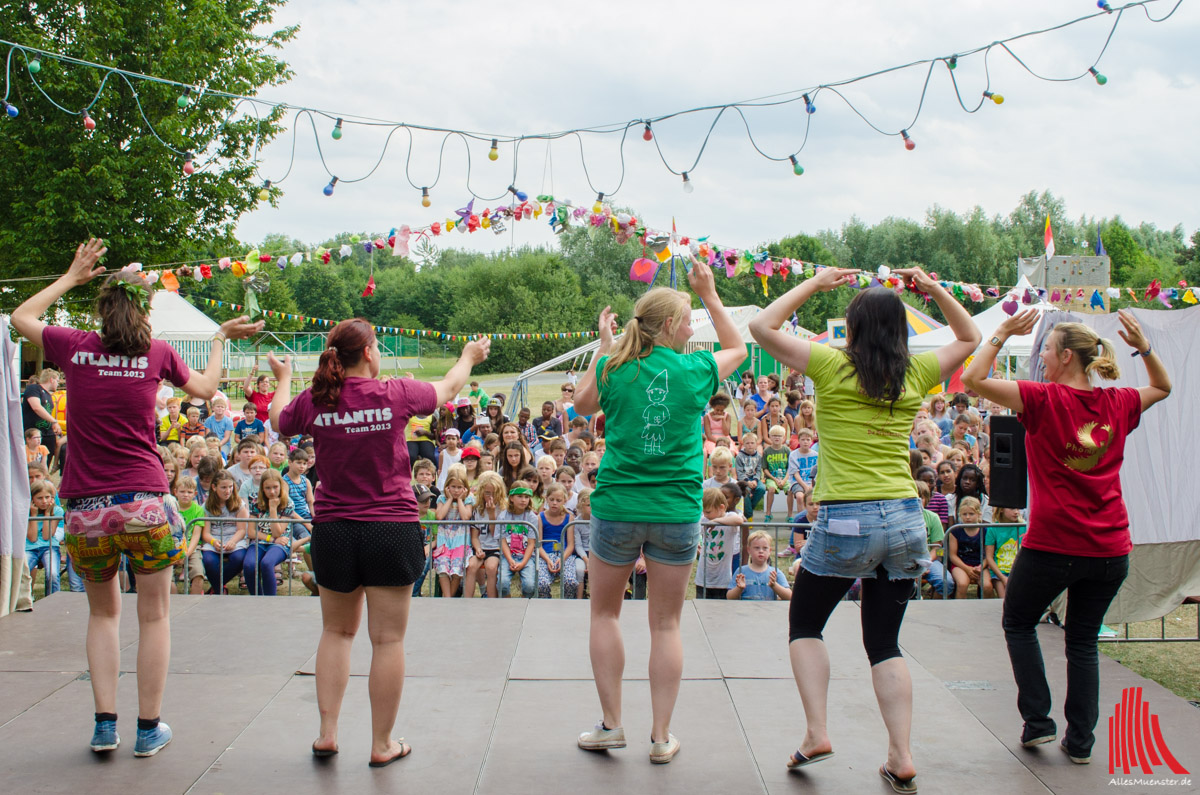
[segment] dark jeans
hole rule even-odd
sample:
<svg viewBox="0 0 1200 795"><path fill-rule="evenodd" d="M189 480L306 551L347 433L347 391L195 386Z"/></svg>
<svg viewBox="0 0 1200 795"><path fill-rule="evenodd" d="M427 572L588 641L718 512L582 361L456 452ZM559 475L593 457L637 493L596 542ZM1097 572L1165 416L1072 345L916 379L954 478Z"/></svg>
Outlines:
<svg viewBox="0 0 1200 795"><path fill-rule="evenodd" d="M420 458L426 459L436 464L436 448L433 442L428 440L420 440L418 441L407 441L407 447L410 463L414 463Z"/></svg>
<svg viewBox="0 0 1200 795"><path fill-rule="evenodd" d="M1128 556L1106 558L1073 556L1022 548L1015 560L1006 590L1003 609L1003 627L1018 692L1018 708L1026 725L1025 736L1033 737L1056 733L1055 723L1050 716L1051 696L1036 630L1037 624L1051 603L1066 589L1067 595L1067 613L1064 625L1067 666L1067 693L1064 710L1067 722L1066 745L1073 756L1089 756L1095 739L1093 732L1098 720L1099 674L1097 638L1102 619L1128 572Z"/></svg>
<svg viewBox="0 0 1200 795"><path fill-rule="evenodd" d="M275 567L288 559L288 549L276 543L265 544L253 543L246 551L243 561L243 573L246 583L246 590L252 595L259 594L273 596L277 594Z"/></svg>
<svg viewBox="0 0 1200 795"><path fill-rule="evenodd" d="M246 555L247 549L239 549L225 555L209 550L202 550L201 554L206 576L214 593L220 594L224 584L243 573L244 559ZM272 574L272 584L274 579Z"/></svg>

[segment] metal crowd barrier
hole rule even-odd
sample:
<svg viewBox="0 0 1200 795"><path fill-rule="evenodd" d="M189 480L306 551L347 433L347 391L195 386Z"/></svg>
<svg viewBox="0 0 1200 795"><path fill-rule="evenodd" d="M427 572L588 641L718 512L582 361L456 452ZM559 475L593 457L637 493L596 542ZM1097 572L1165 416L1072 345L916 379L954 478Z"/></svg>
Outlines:
<svg viewBox="0 0 1200 795"><path fill-rule="evenodd" d="M284 521L289 525L287 555L282 563L287 565L287 575L288 596L292 596L292 583L294 570L293 555L291 545L295 540L291 526L295 524L311 524L311 520L306 522L297 522L293 520L267 517L215 517L206 515L192 519L186 524L182 543L186 544L186 538L197 531L197 526L209 522L221 522L255 524L272 524ZM227 553L219 553L219 573L220 585L214 586L214 594L223 596L225 588L224 566ZM259 547L260 542L247 540L246 557L254 553L256 562L261 554ZM183 585L190 585L191 578L188 557L185 553L183 565ZM201 538L196 550L200 551L204 543ZM262 595L260 585L254 595ZM257 576L257 567L254 568Z"/></svg>
<svg viewBox="0 0 1200 795"><path fill-rule="evenodd" d="M1018 527L1023 528L1027 527L1027 523L979 522L981 523L955 523L945 530L943 565L944 571L942 593L943 600L948 598L949 588L953 580L951 573L949 557L949 539L952 531L961 528L979 528L981 533L980 546L981 573L977 586L977 598L984 599L984 592L982 580L983 571L987 570L986 553L986 529L990 527Z"/></svg>
<svg viewBox="0 0 1200 795"><path fill-rule="evenodd" d="M533 566L535 599L538 590L539 578L537 566L539 549L541 544L539 527L528 521L477 519L462 520L441 519L443 520L420 520L422 527L454 525L464 525L468 527L467 545L464 554L463 583L464 595L467 565L474 554L469 532L471 527L502 525L507 526L518 525L531 529L535 537L534 550L527 565ZM433 568L432 561L433 552L436 546L430 537L430 551L425 560L422 578L431 581L428 595L432 597L437 595L438 584L437 573ZM509 593L500 594L500 598L508 597L511 593L512 582L510 578ZM512 572L512 576L520 580L520 572ZM499 579L499 570L496 575Z"/></svg>

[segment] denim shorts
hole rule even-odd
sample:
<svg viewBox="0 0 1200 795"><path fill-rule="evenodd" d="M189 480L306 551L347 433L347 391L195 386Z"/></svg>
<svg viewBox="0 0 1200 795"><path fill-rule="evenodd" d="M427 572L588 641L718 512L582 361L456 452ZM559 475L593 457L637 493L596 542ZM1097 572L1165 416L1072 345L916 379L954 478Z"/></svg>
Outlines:
<svg viewBox="0 0 1200 795"><path fill-rule="evenodd" d="M656 562L668 565L690 565L695 561L700 538L700 521L685 523L651 523L611 521L592 516L591 523L590 553L606 563L616 566L624 566L634 563L640 555Z"/></svg>
<svg viewBox="0 0 1200 795"><path fill-rule="evenodd" d="M881 566L886 570L889 579L917 579L930 564L925 525L920 501L914 498L835 504L820 504L817 520L810 530L802 558L802 568L816 575L849 578L875 578L877 568Z"/></svg>

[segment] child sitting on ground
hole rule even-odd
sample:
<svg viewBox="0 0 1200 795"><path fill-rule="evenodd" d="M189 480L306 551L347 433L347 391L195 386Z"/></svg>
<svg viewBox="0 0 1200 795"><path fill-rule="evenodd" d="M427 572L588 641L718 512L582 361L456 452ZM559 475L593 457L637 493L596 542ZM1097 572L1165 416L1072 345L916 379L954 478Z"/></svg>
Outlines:
<svg viewBox="0 0 1200 795"><path fill-rule="evenodd" d="M551 482L545 489L545 501L544 510L539 514L541 545L538 551L537 574L538 598L551 598L551 588L553 581L560 578L563 561L563 532L567 524L572 518L566 508L567 492L558 482Z"/></svg>
<svg viewBox="0 0 1200 795"><path fill-rule="evenodd" d="M765 493L762 470L762 456L758 449L758 438L755 432L747 432L742 436L737 454L734 459L735 465L735 477L745 496L743 514L749 519L753 519L753 513Z"/></svg>
<svg viewBox="0 0 1200 795"><path fill-rule="evenodd" d="M41 567L45 573L45 590L46 596L60 591L60 545L66 536L62 524L64 510L55 503L56 488L50 480L39 479L31 487L31 518L28 523L25 549L30 575Z"/></svg>
<svg viewBox="0 0 1200 795"><path fill-rule="evenodd" d="M732 550L734 537L745 520L741 515L728 509L728 499L721 488L706 488L702 497L703 514L701 543L699 548L700 560L695 579L696 599L725 599L732 582Z"/></svg>
<svg viewBox="0 0 1200 795"><path fill-rule="evenodd" d="M235 518L244 519L249 517L248 507L238 494L234 478L226 471L222 470L214 475L205 505L206 520L204 524L201 538L203 545L201 553L205 572L210 585L209 593L222 593L226 583L241 574L247 547L247 523L230 521Z"/></svg>
<svg viewBox="0 0 1200 795"><path fill-rule="evenodd" d="M749 551L749 563L739 567L734 576L734 586L726 593L729 600L754 600L758 601L791 600L792 592L785 574L779 569L769 565L772 542L770 535L761 529L750 534L748 543Z"/></svg>
<svg viewBox="0 0 1200 795"><path fill-rule="evenodd" d="M195 437L203 439L208 431L200 419L201 413L199 408L195 406L189 406L186 411L186 422L180 427L180 441L186 443L191 439Z"/></svg>
<svg viewBox="0 0 1200 795"><path fill-rule="evenodd" d="M204 568L199 546L201 536L200 523L196 521L204 516L204 506L196 500L197 491L195 479L182 475L176 479L174 493L184 525L183 535L178 544L185 550L184 560L176 564L176 570L188 586L188 593L195 595L204 594Z"/></svg>
<svg viewBox="0 0 1200 795"><path fill-rule="evenodd" d="M766 490L766 500L764 521L771 522L773 515L773 506L776 493L787 493L786 482L788 461L791 451L786 445L787 433L783 426L777 425L770 428L768 439L770 443L763 450L763 480Z"/></svg>
<svg viewBox="0 0 1200 795"><path fill-rule="evenodd" d="M806 428L801 428L796 435L796 448L789 454L787 473L785 481L788 488L787 495L787 510L789 518L803 510L802 506L798 507L794 506L794 494L803 493L812 488L813 478L813 473L817 465L818 457L811 449L813 437L812 431Z"/></svg>
<svg viewBox="0 0 1200 795"><path fill-rule="evenodd" d="M500 563L499 590L501 597L510 597L512 573L518 573L522 594L526 599L535 596L535 568L531 561L537 542L538 515L531 509L532 489L528 481L516 480L509 489L507 510L501 512L501 518L511 522L503 527L501 541L501 550L503 558ZM530 524L518 524L523 521Z"/></svg>
<svg viewBox="0 0 1200 795"><path fill-rule="evenodd" d="M500 546L501 524L478 524L471 527L471 557L467 565L464 589L464 597L475 597L477 585L485 585L486 595L490 598L498 598L497 582L499 563L501 557ZM483 472L476 485L476 505L475 520L499 520L507 505L507 496L502 478L496 472Z"/></svg>
<svg viewBox="0 0 1200 795"><path fill-rule="evenodd" d="M464 575L470 528L469 524L439 525L438 540L433 557L434 569L437 573L442 597L453 597L457 595ZM444 493L437 500L436 519L468 522L473 517L475 500L468 490L465 468L456 464L445 471Z"/></svg>
<svg viewBox="0 0 1200 795"><path fill-rule="evenodd" d="M944 550L940 547L944 545L944 529L940 518L934 513L928 509L932 494L929 484L919 479L916 483L919 497L922 503L931 563L926 577L933 591L933 598L941 598L943 594L945 573L941 557Z"/></svg>
<svg viewBox="0 0 1200 795"><path fill-rule="evenodd" d="M49 460L50 456L48 448L41 444L41 431L36 428L28 428L24 434L26 455L27 459L27 464L38 463L49 465Z"/></svg>
<svg viewBox="0 0 1200 795"><path fill-rule="evenodd" d="M986 567L982 577L993 587L996 596L1003 598L1007 587L1008 578L1022 543L1025 527L987 527L985 533L984 545L985 549ZM993 512L993 521L1006 524L1016 524L1022 521L1020 510L1013 508L994 507Z"/></svg>
<svg viewBox="0 0 1200 795"><path fill-rule="evenodd" d="M239 442L249 435L255 435L261 440L266 440L266 427L262 420L257 418L257 408L253 402L247 402L243 407L243 418L234 425L234 439Z"/></svg>
<svg viewBox="0 0 1200 795"><path fill-rule="evenodd" d="M563 575L563 598L584 598L588 554L590 547L590 499L593 489L585 488L576 495L577 502L576 523L567 527L565 548L568 556Z"/></svg>
<svg viewBox="0 0 1200 795"><path fill-rule="evenodd" d="M437 525L427 523L436 519L436 513L431 506L435 498L428 485L417 482L412 485L418 506L418 516L421 523L425 560L422 572L413 585L413 596L421 596L421 588L431 568L431 554L436 537ZM429 470L430 480L432 482L432 463L425 458L418 461L430 464Z"/></svg>
<svg viewBox="0 0 1200 795"><path fill-rule="evenodd" d="M979 527L955 527L949 533L948 546L948 558L952 568L951 573L955 582L955 598L966 598L969 584L976 583L984 590L984 597L989 598L993 595L990 581L986 583L981 582L982 568L982 544L984 537ZM958 506L958 514L959 522L965 524L978 524L982 518L982 508L979 500L974 497L963 497Z"/></svg>

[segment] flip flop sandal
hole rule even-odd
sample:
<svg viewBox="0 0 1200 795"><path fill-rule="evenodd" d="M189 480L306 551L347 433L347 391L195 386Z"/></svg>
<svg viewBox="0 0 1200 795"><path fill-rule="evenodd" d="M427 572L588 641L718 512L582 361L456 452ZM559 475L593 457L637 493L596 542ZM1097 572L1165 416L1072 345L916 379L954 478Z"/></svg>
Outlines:
<svg viewBox="0 0 1200 795"><path fill-rule="evenodd" d="M833 756L833 751L818 753L810 757L804 755L798 748L791 756L787 765L789 770L798 768L818 762Z"/></svg>
<svg viewBox="0 0 1200 795"><path fill-rule="evenodd" d="M917 793L916 776L910 778L904 779L898 777L887 770L886 765L882 765L879 770L880 775L888 782L894 791L903 795L910 795L913 793Z"/></svg>
<svg viewBox="0 0 1200 795"><path fill-rule="evenodd" d="M398 754L382 762L370 761L368 767L377 768L385 767L399 760L407 757L412 752L412 748L400 738L398 741L401 746L401 752Z"/></svg>
<svg viewBox="0 0 1200 795"><path fill-rule="evenodd" d="M323 759L331 757L339 753L336 748L332 749L321 749L317 748L315 740L312 747L312 753L314 757Z"/></svg>

